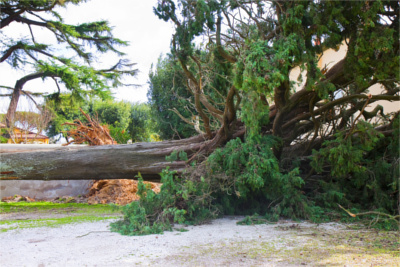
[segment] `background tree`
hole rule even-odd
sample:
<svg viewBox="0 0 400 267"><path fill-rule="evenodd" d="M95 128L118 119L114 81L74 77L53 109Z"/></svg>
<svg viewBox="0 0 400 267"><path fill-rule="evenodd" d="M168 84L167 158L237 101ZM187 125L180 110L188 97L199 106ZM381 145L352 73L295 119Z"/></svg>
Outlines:
<svg viewBox="0 0 400 267"><path fill-rule="evenodd" d="M20 134L27 134L31 132L38 134L43 134L49 125L50 121L53 119L54 115L52 111L44 106L40 106L40 113L32 111L19 111L15 113L14 120L9 127L2 128L2 133L0 134L4 136L3 142L7 142L8 138L15 139L15 128L18 128L22 130ZM4 123L5 121L6 114L2 114L0 118L0 122Z"/></svg>
<svg viewBox="0 0 400 267"><path fill-rule="evenodd" d="M23 130L24 133L27 134L30 132L35 132L38 134L42 134L42 133L47 127L53 116L50 110L43 108L41 108L41 112L40 114L35 112L29 111L24 111L16 112L15 116L14 127L17 127Z"/></svg>
<svg viewBox="0 0 400 267"><path fill-rule="evenodd" d="M117 143L122 144L126 143L132 137L128 132L128 127L131 121L131 114L132 104L125 102L121 101L119 102L111 100L103 101L98 99L90 103L89 110L90 115L92 118L96 118L103 124L107 124L110 130L110 134L114 139Z"/></svg>
<svg viewBox="0 0 400 267"><path fill-rule="evenodd" d="M54 86L56 90L55 98L61 93L63 87L72 92L74 100L81 99L87 95L95 95L105 99L110 97L109 87L113 86L122 85L122 75L134 76L137 71L131 68L135 65L121 58L116 64L105 69L96 68L92 66L95 54L90 50L91 46L98 53L114 52L119 57L125 55L115 47L128 45L127 43L113 36L110 27L106 21L93 22L76 25L65 24L56 9L71 4L78 5L83 0L49 1L17 1L7 0L1 2L0 24L2 29L18 22L26 25L27 36L19 39L13 39L2 34L1 41L1 57L0 62L7 62L12 68L30 71L30 73L18 79L13 87L2 85L0 86L11 91L7 96L11 96L10 105L7 112L6 121L8 126L13 119L21 95L25 95L34 102L35 93L23 90L24 84L36 79L50 79L54 81ZM46 30L49 34L54 36L58 42L56 50L55 45L47 40L39 40L35 34L38 28ZM71 54L65 53L66 50L72 51Z"/></svg>
<svg viewBox="0 0 400 267"><path fill-rule="evenodd" d="M144 103L139 104L134 104L131 106L130 121L128 131L130 135L133 142L145 142L160 141L158 133L158 124L154 121L149 105Z"/></svg>
<svg viewBox="0 0 400 267"><path fill-rule="evenodd" d="M51 121L48 128L48 133L49 137L57 138L61 138L60 133L62 133L62 137L67 138L66 132L72 128L65 122L71 123L78 118L82 122L86 120L80 111L80 108L92 118L96 119L101 124L106 124L110 130L110 134L118 144L126 144L130 139L134 142L142 142L159 141L158 136L157 124L154 121L150 109L147 104L129 103L121 101L108 100L104 101L98 98L90 99L79 101L71 101L73 95L69 94L62 94L58 97L63 101L59 101L51 98L46 98L46 107L54 112L55 116Z"/></svg>
<svg viewBox="0 0 400 267"><path fill-rule="evenodd" d="M82 114L78 108L82 108L85 112L89 112L89 102L83 99L73 99L73 95L65 93L60 94L55 96L54 95L45 98L45 107L52 111L54 115L47 128L47 135L52 138L58 141L63 137L68 139L66 132L72 128L67 125L61 125L67 122L72 123L75 119L79 119L82 121L84 121Z"/></svg>
<svg viewBox="0 0 400 267"><path fill-rule="evenodd" d="M149 76L149 89L148 96L153 118L157 123L157 127L160 133L161 138L165 140L185 138L189 137L195 134L195 128L194 130L195 120L192 118L198 116L196 109L190 101L191 95L187 88L187 80L184 73L177 63L171 55L168 55L164 58L160 57L154 71L151 72Z"/></svg>

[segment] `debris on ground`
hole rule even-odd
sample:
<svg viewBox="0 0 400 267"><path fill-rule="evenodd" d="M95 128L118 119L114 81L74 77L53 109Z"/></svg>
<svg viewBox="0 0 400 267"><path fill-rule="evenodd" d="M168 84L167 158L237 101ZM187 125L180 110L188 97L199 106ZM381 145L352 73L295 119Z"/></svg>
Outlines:
<svg viewBox="0 0 400 267"><path fill-rule="evenodd" d="M61 197L57 197L51 200L50 201L54 203L87 203L87 196L63 196Z"/></svg>
<svg viewBox="0 0 400 267"><path fill-rule="evenodd" d="M33 198L31 198L27 196L15 195L13 196L5 197L0 200L3 202L23 202L21 201L28 202L32 202L37 201Z"/></svg>

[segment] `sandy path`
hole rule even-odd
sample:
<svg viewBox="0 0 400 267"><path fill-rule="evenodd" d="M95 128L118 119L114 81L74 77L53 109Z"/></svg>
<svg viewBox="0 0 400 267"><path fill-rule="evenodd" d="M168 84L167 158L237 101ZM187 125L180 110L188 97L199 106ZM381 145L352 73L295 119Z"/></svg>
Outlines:
<svg viewBox="0 0 400 267"><path fill-rule="evenodd" d="M301 223L296 227L293 222L285 221L276 225L264 225L244 226L236 225L239 217L214 220L211 224L187 227L188 232L167 232L163 235L135 236L122 236L117 233L109 232L109 221L86 223L70 224L55 228L42 227L37 228L13 230L0 234L0 263L1 267L17 266L135 266L280 266L297 266L301 265L318 266L325 266L338 256L328 253L321 253L315 257L308 257L307 253L312 251L314 247L329 246L322 241L316 241L316 236L334 236L336 231L343 231L346 227L336 224L329 224L317 225L306 223ZM360 258L351 265L351 261L355 254L341 253L347 266L364 266L377 265L388 266L384 256ZM394 259L388 258L392 265ZM307 244L307 248L301 248Z"/></svg>

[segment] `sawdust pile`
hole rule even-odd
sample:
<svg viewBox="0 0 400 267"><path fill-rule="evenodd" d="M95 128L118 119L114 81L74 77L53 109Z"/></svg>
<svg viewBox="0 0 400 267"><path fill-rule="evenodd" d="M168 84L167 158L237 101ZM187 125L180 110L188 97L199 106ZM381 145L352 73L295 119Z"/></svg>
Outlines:
<svg viewBox="0 0 400 267"><path fill-rule="evenodd" d="M122 179L117 180L104 180L94 181L93 185L90 187L87 200L88 204L105 204L112 203L120 205L125 205L130 203L133 201L139 200L139 196L136 194L138 189L138 181L134 180ZM148 186L156 193L160 192L161 184L157 183L143 182Z"/></svg>

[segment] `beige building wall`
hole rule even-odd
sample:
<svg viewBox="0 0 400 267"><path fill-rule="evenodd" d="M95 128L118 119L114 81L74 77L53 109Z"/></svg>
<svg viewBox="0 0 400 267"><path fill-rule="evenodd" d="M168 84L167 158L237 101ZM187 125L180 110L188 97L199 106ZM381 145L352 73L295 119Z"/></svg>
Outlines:
<svg viewBox="0 0 400 267"><path fill-rule="evenodd" d="M328 70L333 67L336 63L345 58L348 48L344 40L342 44L337 50L331 49L325 50L321 56L318 63L318 68ZM372 111L377 105L381 105L384 109L385 114L393 112L396 112L400 110L400 105L399 101L391 101L381 100L373 103L367 106L366 111ZM296 84L292 90L298 90L304 86L306 77L306 71L302 72L303 80L302 82L297 82L297 80L300 74L300 68L296 66L290 73L290 80L296 82ZM382 93L384 89L381 85L377 84L370 87L367 93L371 93L373 95L378 95ZM356 112L355 116L359 115Z"/></svg>

